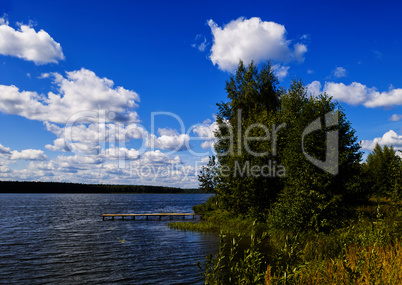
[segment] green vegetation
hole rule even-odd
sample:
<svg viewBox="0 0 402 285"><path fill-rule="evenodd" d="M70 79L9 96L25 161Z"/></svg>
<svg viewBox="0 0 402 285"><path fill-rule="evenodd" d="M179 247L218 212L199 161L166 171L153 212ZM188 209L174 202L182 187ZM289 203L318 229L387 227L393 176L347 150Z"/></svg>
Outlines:
<svg viewBox="0 0 402 285"><path fill-rule="evenodd" d="M361 155L355 133L340 106L325 94L315 97L308 95L305 87L301 81L294 80L288 91L280 87L269 63L262 66L260 70L252 63L246 68L241 61L235 75L231 77L226 86L229 102L218 104L219 110L217 115L218 129L215 135L217 139L215 146L217 157L200 174L201 186L214 184L219 207L235 215L246 215L259 221L270 219L277 227L290 230L304 229L308 228L317 231L334 229L349 211L350 206L365 195L360 181ZM309 157L326 162L320 167L310 161ZM312 125L314 130L305 133Z"/></svg>
<svg viewBox="0 0 402 285"><path fill-rule="evenodd" d="M368 188L373 195L380 196L390 196L398 199L402 193L402 162L393 147L384 146L383 148L377 144L372 153L368 155L367 160L364 166L365 178Z"/></svg>
<svg viewBox="0 0 402 285"><path fill-rule="evenodd" d="M209 255L205 261L198 264L205 279L206 284L398 284L402 282L402 273L400 269L402 265L402 202L392 200L388 198L371 198L363 204L356 206L356 216L342 220L342 225L328 232L319 232L312 230L300 231L291 231L277 228L268 222L253 222L250 217L234 216L213 206L213 197L207 203L193 208L206 211L202 222L179 222L168 224L173 228L184 230L190 230L212 232L220 232L220 250L215 256Z"/></svg>
<svg viewBox="0 0 402 285"><path fill-rule="evenodd" d="M237 70L225 86L229 101L218 104L219 110L217 117L219 128L215 134L217 141L215 145L216 157L211 157L209 164L203 168L199 176L202 189L210 191L213 187L216 194L204 204L194 207L194 211L202 215L203 221L170 224L172 228L188 230L221 232L220 250L216 256L208 256L205 264L199 264L207 284L402 284L402 208L402 161L392 147L378 145L363 164L361 160L362 156L355 132L341 107L325 94L314 97L308 94L301 80L294 80L288 90L279 87L269 62L259 69L252 63L246 68L241 61ZM247 246L240 240L247 241Z"/></svg>

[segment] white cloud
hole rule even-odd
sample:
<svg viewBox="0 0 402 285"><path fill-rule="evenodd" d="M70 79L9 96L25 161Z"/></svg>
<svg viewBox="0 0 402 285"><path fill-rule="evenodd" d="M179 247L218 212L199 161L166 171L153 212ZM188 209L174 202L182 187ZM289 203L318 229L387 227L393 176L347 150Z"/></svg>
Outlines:
<svg viewBox="0 0 402 285"><path fill-rule="evenodd" d="M53 181L60 181L86 183L93 183L153 185L161 185L179 187L198 187L197 175L200 166L198 161L193 164L183 163L178 155L174 156L170 156L158 150L154 151L148 151L140 155L133 149L120 148L118 149L110 148L100 155L61 155L46 161L31 161L26 169L14 169L7 164L14 163L10 160L3 162L0 154L0 178L6 180L30 180Z"/></svg>
<svg viewBox="0 0 402 285"><path fill-rule="evenodd" d="M317 96L321 94L321 87L322 87L320 82L318 81L314 81L312 82L306 86L309 93L310 93L315 96Z"/></svg>
<svg viewBox="0 0 402 285"><path fill-rule="evenodd" d="M318 81L314 81L307 86L309 92L313 94L318 95L323 92L324 92L331 96L336 100L344 102L351 105L363 105L368 108L383 107L390 107L402 105L402 89L391 89L388 91L379 92L374 88L370 88L360 83L356 82L346 85L342 83L326 82L322 90L321 89L321 83Z"/></svg>
<svg viewBox="0 0 402 285"><path fill-rule="evenodd" d="M26 150L18 151L12 151L11 154L10 159L13 160L45 160L48 158L47 157L42 150L28 149L24 149Z"/></svg>
<svg viewBox="0 0 402 285"><path fill-rule="evenodd" d="M7 155L11 154L10 148L8 147L6 147L1 144L0 145L0 155Z"/></svg>
<svg viewBox="0 0 402 285"><path fill-rule="evenodd" d="M395 121L394 122L402 120L402 114L393 114L389 120L391 121Z"/></svg>
<svg viewBox="0 0 402 285"><path fill-rule="evenodd" d="M64 56L60 44L55 41L48 33L43 30L36 32L31 26L20 24L19 30L15 30L14 28L10 27L8 21L0 17L0 54L8 56L18 57L25 60L32 61L37 65L51 63L58 63L59 60L63 60Z"/></svg>
<svg viewBox="0 0 402 285"><path fill-rule="evenodd" d="M304 44L298 43L291 45L291 41L286 39L286 30L284 26L273 22L262 21L259 17L255 17L248 19L241 18L232 21L221 28L212 20L208 21L214 40L212 45L210 58L214 65L218 65L221 70L232 71L237 67L240 59L247 64L253 60L257 63L269 59L282 62L298 61L301 62L304 60L304 55L307 51L307 47Z"/></svg>
<svg viewBox="0 0 402 285"><path fill-rule="evenodd" d="M174 158L169 157L167 154L163 153L159 150L154 150L156 151L149 151L144 153L141 157L140 163L143 164L150 164L148 163L155 164L153 163L161 164L159 163L166 164L176 164L181 163L180 157L179 156L175 156Z"/></svg>
<svg viewBox="0 0 402 285"><path fill-rule="evenodd" d="M63 128L45 121L46 129L57 136L52 145L48 143L45 147L50 150L55 151L73 152L87 155L90 154L99 154L100 152L105 150L105 146L115 146L119 148L125 148L125 143L133 139L146 139L148 136L148 132L139 125L133 123L126 126L122 124L113 123L91 124L87 125L81 124L71 126L67 126Z"/></svg>
<svg viewBox="0 0 402 285"><path fill-rule="evenodd" d="M369 99L369 95L371 91L364 85L360 83L354 82L349 85L346 85L342 83L325 82L324 91L335 99L352 105L357 105L362 104L366 105L366 103Z"/></svg>
<svg viewBox="0 0 402 285"><path fill-rule="evenodd" d="M108 159L119 160L123 159L126 160L135 160L139 158L140 157L140 153L138 150L132 149L128 149L124 147L119 147L121 148L115 147L114 148L110 148L105 150L105 154L104 157Z"/></svg>
<svg viewBox="0 0 402 285"><path fill-rule="evenodd" d="M12 150L8 147L6 147L1 144L0 145L0 155L1 157L6 159L7 160L39 160L44 161L42 160L47 160L47 157L42 150L28 149L23 150L19 151L15 150Z"/></svg>
<svg viewBox="0 0 402 285"><path fill-rule="evenodd" d="M193 128L193 132L199 136L197 137L204 139L205 141L201 143L201 147L204 149L208 149L212 148L215 142L215 133L218 129L218 124L216 121L212 122L211 123L209 119L208 121L206 121L202 124L198 125Z"/></svg>
<svg viewBox="0 0 402 285"><path fill-rule="evenodd" d="M178 151L184 150L188 144L190 140L190 139L189 135L185 134L177 134L169 133L167 134L163 134L159 137L154 136L156 135L150 134L148 137L146 141L146 146L151 148L152 149L158 148L163 150Z"/></svg>
<svg viewBox="0 0 402 285"><path fill-rule="evenodd" d="M391 130L387 132L381 137L374 138L373 140L362 140L360 143L363 149L372 151L375 147L377 143L382 146L386 145L391 146L393 146L395 150L402 149L402 135L398 135L395 131Z"/></svg>
<svg viewBox="0 0 402 285"><path fill-rule="evenodd" d="M50 171L55 174L60 173L77 173L78 170L88 170L95 171L101 167L101 165L104 161L102 157L96 156L89 156L73 155L71 156L58 156L50 161L44 162L33 162L28 166L28 170L33 170Z"/></svg>
<svg viewBox="0 0 402 285"><path fill-rule="evenodd" d="M279 81L283 80L288 74L288 71L290 67L288 66L282 66L278 64L277 64L272 67L275 74Z"/></svg>
<svg viewBox="0 0 402 285"><path fill-rule="evenodd" d="M347 72L345 68L341 67L337 67L332 73L335 77L339 78L344 77L346 77Z"/></svg>
<svg viewBox="0 0 402 285"><path fill-rule="evenodd" d="M4 165L0 165L0 173L9 173L10 171L9 167Z"/></svg>
<svg viewBox="0 0 402 285"><path fill-rule="evenodd" d="M201 147L204 149L212 149L214 147L215 141L213 140L207 140L201 143Z"/></svg>
<svg viewBox="0 0 402 285"><path fill-rule="evenodd" d="M158 131L159 135L164 136L162 135L167 136L178 136L179 134L177 130L168 128L159 128Z"/></svg>
<svg viewBox="0 0 402 285"><path fill-rule="evenodd" d="M55 122L56 123L66 124L74 114L75 120L84 123L96 122L102 119L109 121L120 122L138 122L138 114L131 109L138 107L136 103L140 100L138 94L122 87L113 87L113 81L106 78L101 78L91 71L83 68L77 71L66 72L66 78L56 72L52 74L53 84L57 86L58 93L49 92L47 96L28 91L21 91L15 86L10 86L0 85L0 111L6 113L19 115L34 120ZM100 119L97 110L107 110L109 116Z"/></svg>
<svg viewBox="0 0 402 285"><path fill-rule="evenodd" d="M202 157L200 162L203 164L207 164L209 162L210 158L209 156L204 156L206 157Z"/></svg>

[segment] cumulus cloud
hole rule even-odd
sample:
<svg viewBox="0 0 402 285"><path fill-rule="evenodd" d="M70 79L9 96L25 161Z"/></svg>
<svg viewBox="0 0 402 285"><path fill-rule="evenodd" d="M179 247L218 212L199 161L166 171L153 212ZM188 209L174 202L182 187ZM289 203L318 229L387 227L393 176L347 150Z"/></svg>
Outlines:
<svg viewBox="0 0 402 285"><path fill-rule="evenodd" d="M402 120L402 114L393 114L389 120L391 121L395 121L394 122Z"/></svg>
<svg viewBox="0 0 402 285"><path fill-rule="evenodd" d="M4 165L0 165L0 173L9 173L10 171L9 167Z"/></svg>
<svg viewBox="0 0 402 285"><path fill-rule="evenodd" d="M401 150L402 148L402 135L398 135L395 131L391 130L387 132L381 137L374 138L373 140L362 140L360 143L363 149L372 151L375 147L377 143L378 144L382 146L385 145L392 146L395 148L393 149Z"/></svg>
<svg viewBox="0 0 402 285"><path fill-rule="evenodd" d="M149 134L147 139L146 140L146 146L151 148L152 149L158 148L164 150L176 151L180 151L184 150L189 143L190 139L189 135L185 134L172 133L168 133L162 132L162 135L158 137L152 134Z"/></svg>
<svg viewBox="0 0 402 285"><path fill-rule="evenodd" d="M46 129L54 134L58 137L53 141L53 145L47 144L45 147L50 150L54 151L73 152L87 155L90 154L98 154L106 149L107 146L125 147L125 143L133 139L146 139L148 136L148 132L139 125L134 123L128 125L109 123L80 124L69 126L63 128L49 122L45 122Z"/></svg>
<svg viewBox="0 0 402 285"><path fill-rule="evenodd" d="M181 163L180 157L179 156L175 156L174 158L169 157L167 154L163 153L159 150L154 150L156 151L151 151L145 152L141 157L141 161L139 161L143 164L155 163L170 164L176 164Z"/></svg>
<svg viewBox="0 0 402 285"><path fill-rule="evenodd" d="M360 83L356 82L346 85L343 83L326 82L323 88L319 81L314 81L307 86L309 92L316 95L324 92L335 99L351 105L363 105L368 108L383 107L389 107L402 105L402 89L391 89L388 91L379 92L374 88L370 88Z"/></svg>
<svg viewBox="0 0 402 285"><path fill-rule="evenodd" d="M215 142L215 133L218 129L218 124L216 121L212 122L208 120L203 122L203 124L196 125L193 129L193 133L197 134L199 138L206 140L200 144L203 149L208 149L212 148Z"/></svg>
<svg viewBox="0 0 402 285"><path fill-rule="evenodd" d="M6 147L1 144L0 145L0 154L4 155L8 155L11 154L10 148L8 147Z"/></svg>
<svg viewBox="0 0 402 285"><path fill-rule="evenodd" d="M240 59L249 64L253 60L258 63L258 62L270 59L282 62L298 61L300 62L304 61L304 55L307 51L307 47L301 43L292 44L290 40L286 39L286 30L284 26L273 22L262 21L259 17L254 17L249 19L239 18L228 23L223 28L218 26L212 19L207 21L213 36L213 44L211 48L210 60L222 70L229 71L233 71L238 64Z"/></svg>
<svg viewBox="0 0 402 285"><path fill-rule="evenodd" d="M26 150L18 151L12 151L11 154L10 159L13 160L45 160L48 158L47 157L42 150L28 149L24 149Z"/></svg>
<svg viewBox="0 0 402 285"><path fill-rule="evenodd" d="M39 162L34 162L30 163L27 169L26 168L27 172L36 173L34 172L39 171L46 172L46 175L57 176L63 177L65 173L72 173L76 174L80 171L86 171L88 176L88 171L94 172L98 171L104 161L102 157L96 156L83 156L79 155L65 156L61 155L49 161Z"/></svg>
<svg viewBox="0 0 402 285"><path fill-rule="evenodd" d="M290 67L288 66L282 66L278 64L277 64L272 67L274 72L274 73L278 79L279 80L281 81L282 80L288 75L288 71Z"/></svg>
<svg viewBox="0 0 402 285"><path fill-rule="evenodd" d="M19 151L15 150L12 150L8 147L6 147L1 144L0 145L0 156L3 158L10 160L41 160L39 161L47 160L47 157L42 150L28 149L23 150Z"/></svg>
<svg viewBox="0 0 402 285"><path fill-rule="evenodd" d="M29 91L21 91L15 86L10 86L0 85L0 111L6 113L19 115L32 120L47 121L64 124L70 121L74 122L89 123L100 121L98 110L107 110L109 113L103 118L107 121L122 122L138 122L138 114L132 109L137 107L137 102L140 100L138 94L122 87L114 87L113 80L98 77L95 73L89 70L82 68L81 70L66 72L66 78L56 72L52 74L53 83L58 91L57 93L49 92L47 96Z"/></svg>
<svg viewBox="0 0 402 285"><path fill-rule="evenodd" d="M117 160L123 159L126 160L135 160L139 158L141 153L137 150L133 149L128 149L124 147L115 147L113 148L109 148L105 150L105 152L104 157L108 159Z"/></svg>
<svg viewBox="0 0 402 285"><path fill-rule="evenodd" d="M60 44L55 41L48 33L43 30L36 31L31 26L20 24L18 30L10 27L8 22L4 18L0 18L0 54L10 56L17 57L28 61L32 61L38 65L50 63L58 63L58 61L64 59L64 55Z"/></svg>
<svg viewBox="0 0 402 285"><path fill-rule="evenodd" d="M336 78L346 77L347 72L345 68L341 67L337 67L332 73Z"/></svg>

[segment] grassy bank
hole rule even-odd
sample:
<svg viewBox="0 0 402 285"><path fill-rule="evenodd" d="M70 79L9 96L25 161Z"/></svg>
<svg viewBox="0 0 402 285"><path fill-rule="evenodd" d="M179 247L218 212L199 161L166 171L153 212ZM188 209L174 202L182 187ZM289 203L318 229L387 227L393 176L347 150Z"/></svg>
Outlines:
<svg viewBox="0 0 402 285"><path fill-rule="evenodd" d="M233 217L228 213L214 209L212 201L195 209L204 213L204 220L196 223L187 222L169 224L170 227L183 230L214 231L221 233L221 241L220 250L217 255L207 257L206 261L200 264L201 270L205 277L206 284L402 284L402 207L402 203L392 201L388 199L371 199L369 203L357 207L357 216L344 221L343 227L326 233L308 232L300 232L296 233L276 230L267 223L257 223L246 217ZM240 246L242 240L247 240L248 247Z"/></svg>
<svg viewBox="0 0 402 285"><path fill-rule="evenodd" d="M232 217L229 212L219 211L215 211L212 215L202 216L202 221L173 222L168 224L169 227L174 229L181 230L189 231L208 232L222 232L226 234L238 234L245 235L249 233L253 228L253 220L249 218L245 217Z"/></svg>
<svg viewBox="0 0 402 285"><path fill-rule="evenodd" d="M244 216L234 216L229 212L220 210L216 206L216 196L211 196L206 203L193 207L194 212L201 215L201 221L173 222L168 224L168 227L179 230L205 232L211 232L222 233L228 235L242 235L240 236L248 235L252 230L262 232L268 229L266 224L260 223L253 225L254 221L252 218Z"/></svg>

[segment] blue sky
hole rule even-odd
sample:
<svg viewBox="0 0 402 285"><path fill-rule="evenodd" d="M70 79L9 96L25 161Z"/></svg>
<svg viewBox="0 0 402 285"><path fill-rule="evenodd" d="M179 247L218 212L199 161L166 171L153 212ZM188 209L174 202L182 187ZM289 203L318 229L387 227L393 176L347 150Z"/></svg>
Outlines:
<svg viewBox="0 0 402 285"><path fill-rule="evenodd" d="M292 78L301 78L312 93L326 92L341 103L366 153L372 149L375 143L388 144L402 150L402 52L402 25L400 21L401 4L396 1L308 1L113 1L1 1L0 7L0 180L66 181L71 182L150 184L187 187L197 187L197 170L212 152L210 147L213 141L214 115L217 111L216 103L226 99L224 86L240 57L247 63L252 58L258 63L271 59L282 86L288 87Z"/></svg>

